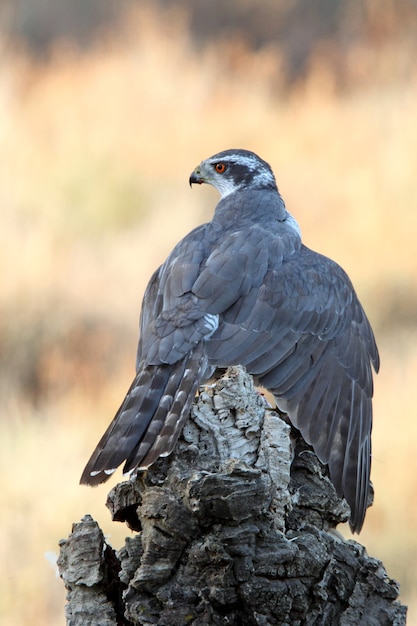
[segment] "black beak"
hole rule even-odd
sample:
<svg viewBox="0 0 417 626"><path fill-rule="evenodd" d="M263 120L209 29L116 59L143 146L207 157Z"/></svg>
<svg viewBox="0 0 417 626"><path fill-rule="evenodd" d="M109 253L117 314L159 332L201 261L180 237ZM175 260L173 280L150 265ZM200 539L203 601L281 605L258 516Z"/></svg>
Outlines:
<svg viewBox="0 0 417 626"><path fill-rule="evenodd" d="M196 171L193 171L189 178L189 182L191 188L192 186L192 184L202 184L205 182L203 177L195 170Z"/></svg>

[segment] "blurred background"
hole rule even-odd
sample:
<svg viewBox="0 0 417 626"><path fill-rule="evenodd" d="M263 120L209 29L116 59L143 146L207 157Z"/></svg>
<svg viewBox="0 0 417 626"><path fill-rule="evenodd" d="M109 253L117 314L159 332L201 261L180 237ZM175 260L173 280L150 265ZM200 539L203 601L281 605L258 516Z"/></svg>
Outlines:
<svg viewBox="0 0 417 626"><path fill-rule="evenodd" d="M382 367L375 386L373 453L373 480L377 494L359 539L401 584L401 600L409 605L409 625L417 626L417 429L415 396L417 363L417 63L417 0L352 0L276 0L228 2L197 0L139 2L115 0L1 0L0 13L0 482L2 501L0 516L0 622L11 626L64 625L65 588L55 573L54 560L60 538L69 535L72 523L91 512L117 549L129 531L112 521L104 505L109 488L120 479L120 471L107 486L91 489L77 485L84 465L123 397L133 377L140 301L149 276L177 241L194 226L209 219L218 197L212 188L188 188L188 175L201 160L222 149L240 147L254 150L272 165L287 206L301 224L305 243L337 260L349 273L374 327L381 352Z"/></svg>

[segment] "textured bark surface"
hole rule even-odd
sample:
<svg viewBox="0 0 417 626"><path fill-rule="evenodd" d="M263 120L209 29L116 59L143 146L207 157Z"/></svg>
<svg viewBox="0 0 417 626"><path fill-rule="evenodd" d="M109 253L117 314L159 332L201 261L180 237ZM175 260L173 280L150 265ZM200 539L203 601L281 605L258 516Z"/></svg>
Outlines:
<svg viewBox="0 0 417 626"><path fill-rule="evenodd" d="M107 504L114 520L121 521L137 532L117 554L106 543L100 529L90 516L85 516L74 528L68 539L62 542L58 566L68 592L67 622L70 626L131 624L168 626L187 625L248 625L399 626L406 623L406 608L397 601L399 585L389 578L381 562L369 556L358 542L344 540L332 528L349 517L348 505L338 498L323 466L301 439L276 412L268 409L263 397L255 391L251 378L240 368L231 368L214 386L201 391L173 455L157 462L150 470L116 486L109 495Z"/></svg>

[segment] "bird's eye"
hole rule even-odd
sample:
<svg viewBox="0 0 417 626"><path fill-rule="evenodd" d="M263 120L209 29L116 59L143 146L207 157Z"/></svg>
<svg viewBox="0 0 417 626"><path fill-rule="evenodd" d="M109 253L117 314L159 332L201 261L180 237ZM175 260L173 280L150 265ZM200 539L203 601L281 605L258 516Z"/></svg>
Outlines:
<svg viewBox="0 0 417 626"><path fill-rule="evenodd" d="M222 162L218 162L220 163L216 163L214 167L217 173L224 173L226 170L226 165Z"/></svg>

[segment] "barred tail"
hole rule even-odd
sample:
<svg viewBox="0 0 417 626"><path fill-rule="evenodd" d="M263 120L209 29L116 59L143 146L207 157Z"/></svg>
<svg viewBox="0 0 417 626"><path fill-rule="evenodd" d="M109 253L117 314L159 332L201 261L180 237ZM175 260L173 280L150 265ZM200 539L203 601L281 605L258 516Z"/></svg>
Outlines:
<svg viewBox="0 0 417 626"><path fill-rule="evenodd" d="M107 480L122 462L126 460L123 471L127 472L137 468L148 468L158 457L169 455L173 449L187 417L196 392L206 368L206 361L203 355L202 345L199 344L181 360L173 364L145 365L140 368L123 402L111 423L98 444L84 470L80 480L80 484L96 485Z"/></svg>

